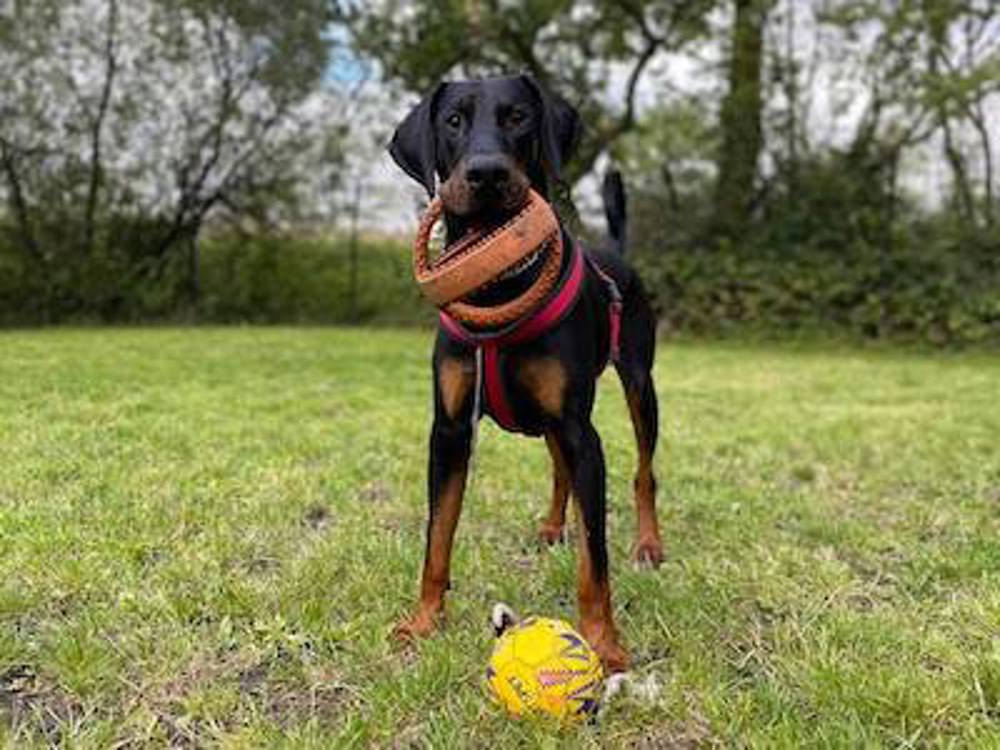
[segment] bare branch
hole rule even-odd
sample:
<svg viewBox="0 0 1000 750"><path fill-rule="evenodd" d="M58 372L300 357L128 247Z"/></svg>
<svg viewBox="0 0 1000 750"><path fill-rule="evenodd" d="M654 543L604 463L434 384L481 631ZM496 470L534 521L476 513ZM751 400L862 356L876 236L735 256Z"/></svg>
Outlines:
<svg viewBox="0 0 1000 750"><path fill-rule="evenodd" d="M0 161L10 189L9 195L14 215L17 220L20 243L25 252L32 258L47 275L47 264L36 239L32 227L29 210L24 194L21 177L17 169L17 155L9 142L0 136Z"/></svg>
<svg viewBox="0 0 1000 750"><path fill-rule="evenodd" d="M117 19L118 8L116 0L108 0L108 11L107 32L105 44L105 74L97 111L92 121L90 171L84 218L84 253L88 255L92 253L95 233L95 217L103 169L101 151L101 140L110 104L118 62L116 53Z"/></svg>

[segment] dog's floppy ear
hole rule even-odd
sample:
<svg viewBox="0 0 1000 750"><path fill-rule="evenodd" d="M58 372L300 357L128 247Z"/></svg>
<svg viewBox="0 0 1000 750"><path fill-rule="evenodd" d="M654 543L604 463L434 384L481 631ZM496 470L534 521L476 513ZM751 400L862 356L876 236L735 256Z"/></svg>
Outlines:
<svg viewBox="0 0 1000 750"><path fill-rule="evenodd" d="M435 178L436 154L433 121L436 102L446 85L441 83L411 111L397 128L388 149L395 162L411 177L425 187L429 195L433 196L435 191Z"/></svg>
<svg viewBox="0 0 1000 750"><path fill-rule="evenodd" d="M571 158L582 134L582 122L576 109L562 97L546 89L529 75L521 75L522 80L536 93L542 108L542 120L540 126L541 150L546 169L552 179L558 183L561 179L561 169Z"/></svg>

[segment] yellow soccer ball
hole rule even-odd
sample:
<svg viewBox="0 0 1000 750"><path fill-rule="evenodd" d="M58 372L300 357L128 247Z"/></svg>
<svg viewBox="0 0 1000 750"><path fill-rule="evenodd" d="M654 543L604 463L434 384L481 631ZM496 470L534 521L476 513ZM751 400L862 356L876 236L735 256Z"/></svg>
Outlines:
<svg viewBox="0 0 1000 750"><path fill-rule="evenodd" d="M515 716L531 714L552 716L561 721L578 721L596 712L601 694L603 671L598 656L584 639L568 623L550 618L530 617L510 627L499 636L487 669L487 684L494 698Z"/></svg>

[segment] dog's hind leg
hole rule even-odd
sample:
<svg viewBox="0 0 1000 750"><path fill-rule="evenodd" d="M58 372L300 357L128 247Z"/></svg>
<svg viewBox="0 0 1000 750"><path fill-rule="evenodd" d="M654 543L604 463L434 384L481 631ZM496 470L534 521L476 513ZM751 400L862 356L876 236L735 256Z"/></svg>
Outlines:
<svg viewBox="0 0 1000 750"><path fill-rule="evenodd" d="M622 328L621 357L616 367L625 392L638 449L638 466L634 481L634 490L637 519L637 534L633 557L638 564L659 567L663 558L662 544L656 512L655 494L657 485L653 469L653 461L658 435L658 405L652 374L655 346L655 319L648 303L643 295L638 294L626 302Z"/></svg>
<svg viewBox="0 0 1000 750"><path fill-rule="evenodd" d="M571 480L566 464L554 435L548 433L545 438L552 462L553 474L553 480L551 502L547 518L542 523L539 530L539 537L543 542L551 545L564 540L566 509L570 490Z"/></svg>
<svg viewBox="0 0 1000 750"><path fill-rule="evenodd" d="M653 459L657 438L657 400L651 376L647 371L630 375L625 387L627 400L638 447L638 466L634 481L634 491L637 519L637 536L633 557L638 564L658 567L662 561L663 555L655 502L656 481L653 469Z"/></svg>

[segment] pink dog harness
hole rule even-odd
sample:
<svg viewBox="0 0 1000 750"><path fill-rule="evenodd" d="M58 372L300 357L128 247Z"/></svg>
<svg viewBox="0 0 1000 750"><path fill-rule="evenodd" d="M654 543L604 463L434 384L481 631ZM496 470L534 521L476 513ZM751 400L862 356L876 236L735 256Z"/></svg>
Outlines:
<svg viewBox="0 0 1000 750"><path fill-rule="evenodd" d="M509 328L497 333L482 334L469 331L445 312L440 312L440 323L447 334L462 343L482 350L483 376L483 393L487 410L499 427L512 432L526 432L517 422L502 379L500 360L504 348L528 342L542 335L560 323L573 308L582 291L586 265L590 265L608 288L611 299L609 306L609 355L602 367L609 361L617 361L619 356L622 302L620 291L612 278L574 244L570 269L551 297L537 310Z"/></svg>

